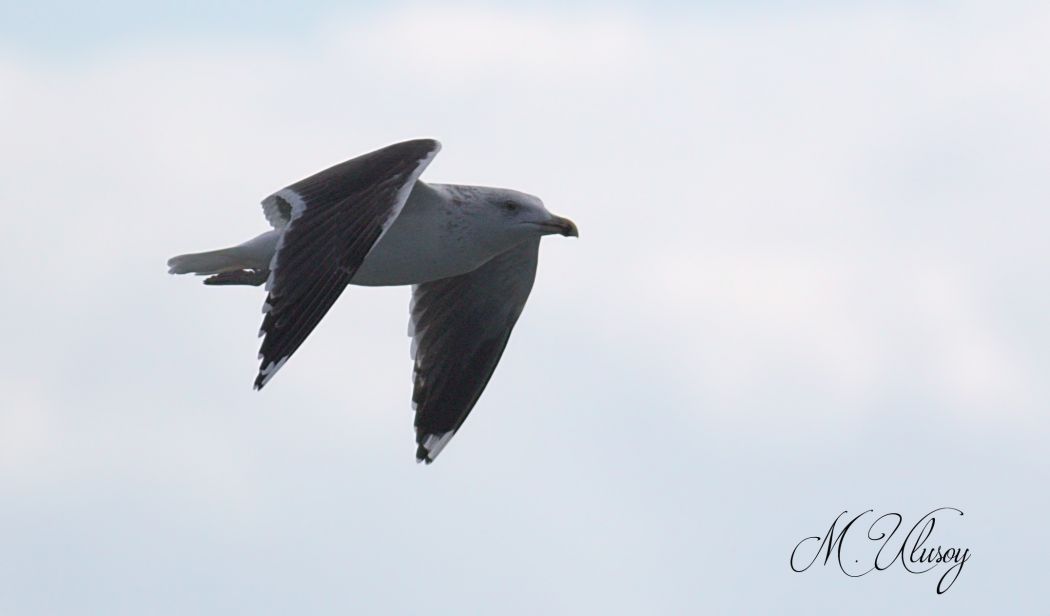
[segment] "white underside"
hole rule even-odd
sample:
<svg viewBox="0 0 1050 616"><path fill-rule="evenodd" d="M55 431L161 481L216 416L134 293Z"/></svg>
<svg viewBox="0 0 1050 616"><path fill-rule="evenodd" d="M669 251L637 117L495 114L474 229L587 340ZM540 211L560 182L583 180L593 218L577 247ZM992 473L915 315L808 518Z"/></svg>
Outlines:
<svg viewBox="0 0 1050 616"><path fill-rule="evenodd" d="M401 212L371 250L351 281L353 285L374 286L411 285L459 275L474 270L491 257L473 242L461 235L462 231L448 225L450 214L446 196L440 188L417 182Z"/></svg>

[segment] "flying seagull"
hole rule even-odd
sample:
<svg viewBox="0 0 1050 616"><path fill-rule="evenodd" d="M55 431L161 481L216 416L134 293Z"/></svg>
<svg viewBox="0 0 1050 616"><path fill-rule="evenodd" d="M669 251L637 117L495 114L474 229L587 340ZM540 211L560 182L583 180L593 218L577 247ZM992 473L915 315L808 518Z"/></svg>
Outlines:
<svg viewBox="0 0 1050 616"><path fill-rule="evenodd" d="M278 191L262 201L263 214L274 229L234 247L174 257L168 261L169 273L208 275L205 285L262 285L268 294L262 308L260 367L254 386L260 390L295 352L349 284L368 286L412 285L409 330L414 382L413 401L418 461L432 462L455 434L477 402L494 371L534 283L540 237L552 234L579 237L574 222L549 213L539 198L509 189L425 183L417 179L442 147L436 140L420 139L394 144L336 165Z"/></svg>

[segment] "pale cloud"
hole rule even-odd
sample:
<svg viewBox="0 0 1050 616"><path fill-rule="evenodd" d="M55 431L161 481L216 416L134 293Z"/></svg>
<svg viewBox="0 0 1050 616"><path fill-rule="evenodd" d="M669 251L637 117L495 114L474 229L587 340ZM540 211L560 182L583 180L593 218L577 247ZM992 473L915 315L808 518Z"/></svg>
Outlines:
<svg viewBox="0 0 1050 616"><path fill-rule="evenodd" d="M56 453L55 432L58 427L53 422L45 395L37 384L28 380L23 381L5 380L1 383L6 399L4 407L0 411L0 472L6 481L20 482L33 476L32 468L39 456Z"/></svg>
<svg viewBox="0 0 1050 616"><path fill-rule="evenodd" d="M236 241L262 228L253 200L286 181L360 149L402 137L433 134L450 142L431 175L482 183L522 185L582 222L587 250L555 249L546 300L572 313L590 291L616 298L616 311L574 317L598 336L615 321L630 341L651 321L679 337L684 366L692 359L713 378L693 392L697 399L763 396L754 386L803 372L815 376L812 388L856 401L901 379L943 400L1034 401L1045 391L1025 350L997 336L994 309L981 304L989 268L1015 257L1010 237L984 238L988 202L995 199L999 223L1027 240L1046 218L1031 206L1040 184L1031 158L1050 159L1039 143L1050 131L1039 106L1049 88L1028 78L1038 30L1030 27L1046 10L987 33L978 9L872 10L750 20L726 17L684 25L611 12L601 16L413 8L327 24L316 38L296 45L209 41L202 47L155 47L64 66L0 62L7 147L0 158L11 179L3 188L15 228L35 228L44 217L62 215L43 251L35 233L15 234L11 244L33 267L9 261L2 267L17 286L62 277L71 262L82 263L75 280L33 291L43 315L73 292L84 303L132 292L113 278L131 259L161 263L169 253ZM1023 249L1033 269L1046 252L1029 240ZM190 310L217 297L170 297ZM558 269L599 286L583 290ZM916 363L913 373L894 369L903 361ZM188 281L165 280L167 294Z"/></svg>
<svg viewBox="0 0 1050 616"><path fill-rule="evenodd" d="M903 349L885 345L886 322L907 323L924 336L929 368L914 376L933 390L974 387L993 395L1036 388L1020 365L1026 362L978 321L981 281L967 269L980 259L998 260L1010 242L987 244L978 258L968 248L983 230L975 216L992 197L978 188L1012 181L1000 214L1012 224L1028 214L1033 178L1003 177L1005 166L1046 152L1003 149L996 137L1049 129L1031 102L1044 99L1047 87L1026 77L1037 31L1019 20L990 35L974 9L841 12L829 16L751 21L727 18L688 24L632 19L629 13L549 15L416 7L325 26L317 38L296 46L209 43L199 48L147 48L136 56L107 56L86 65L51 67L3 63L6 150L2 162L13 178L4 196L13 202L59 204L64 222L25 282L59 274L71 261L87 259L97 276L118 269L127 255L163 247L165 253L236 240L260 228L251 200L273 188L273 177L295 177L347 154L347 142L360 148L416 134L463 135L436 164L433 175L492 183L535 182L552 207L596 223L590 251L603 254L579 274L608 285L627 311L659 319L700 350L714 337L737 350L697 361L723 374L719 387L744 388L764 367L753 355L775 352L784 366L805 367L859 396L899 375L886 368ZM929 317L931 303L917 295L946 276L978 291L952 295L960 319ZM19 207L14 222L31 227L42 207ZM930 259L948 268L929 281L915 273ZM629 260L613 248L628 238L643 242ZM639 287L664 300L627 306ZM13 238L22 253L33 254L34 235ZM627 280L606 276L610 258L630 276ZM83 237L124 250L84 250ZM575 289L565 287L553 302L573 305ZM954 27L913 25L952 15ZM962 43L980 33L982 45L967 49ZM81 297L91 297L92 287L82 280ZM577 174L549 173L576 165ZM977 335L982 344L957 342ZM19 266L10 277L28 276Z"/></svg>
<svg viewBox="0 0 1050 616"><path fill-rule="evenodd" d="M497 84L511 77L544 81L572 78L607 79L629 68L644 66L651 51L649 33L628 14L603 13L597 16L569 11L555 19L541 12L495 10L483 8L457 9L418 6L414 8L394 10L369 23L349 22L326 27L321 36L322 43L335 56L379 70L394 70L425 82L427 86L439 89L492 80Z"/></svg>
<svg viewBox="0 0 1050 616"><path fill-rule="evenodd" d="M33 505L85 514L59 528L71 536L107 517L127 521L155 550L122 547L139 558L157 557L175 572L190 569L176 546L154 537L157 524L218 559L197 588L242 567L247 589L256 574L297 597L323 586L343 607L379 592L406 611L411 598L388 584L406 567L430 571L419 592L445 598L460 574L506 590L485 556L494 545L515 557L499 575L528 580L553 598L525 601L522 611L646 610L657 587L671 610L695 603L695 580L720 580L705 601L734 608L742 593L725 571L754 570L792 605L806 605L789 580L738 555L789 543L795 531L769 520L749 539L734 530L740 516L815 490L804 476L838 450L847 459L882 460L874 442L889 432L894 446L945 432L974 451L990 436L1015 445L984 472L994 475L1045 469L1047 328L1045 170L1050 167L1050 84L1039 78L1041 58L1050 57L1046 7L1031 3L993 12L977 3L951 6L875 6L653 15L625 9L605 12L409 8L333 17L306 38L162 40L54 63L0 54L0 198L4 203L4 279L0 494L26 510L9 514L17 528L31 527ZM424 470L412 465L406 289L351 289L265 393L250 392L262 298L255 289L216 289L164 274L168 255L241 241L265 228L257 200L284 184L365 149L416 135L440 137L446 146L426 175L435 180L513 186L542 196L550 209L578 221L579 242L545 242L536 289L487 393L440 463ZM837 482L859 503L861 484L921 509L927 502L881 479L936 468L934 449L912 467L856 465ZM979 474L940 486L946 496L968 495L988 518L999 485ZM908 583L879 581L860 591L874 611ZM153 579L134 566L109 563L151 597ZM254 553L256 549L310 561L312 575ZM611 580L646 579L594 604ZM823 500L797 514L824 523ZM126 497L140 504L141 517L124 518ZM726 528L725 537L700 537L699 526ZM695 564L697 547L725 556ZM768 486L769 495L738 491L737 484ZM1014 514L1036 496L1013 497ZM769 613L771 598L747 598ZM576 556L553 559L567 545Z"/></svg>

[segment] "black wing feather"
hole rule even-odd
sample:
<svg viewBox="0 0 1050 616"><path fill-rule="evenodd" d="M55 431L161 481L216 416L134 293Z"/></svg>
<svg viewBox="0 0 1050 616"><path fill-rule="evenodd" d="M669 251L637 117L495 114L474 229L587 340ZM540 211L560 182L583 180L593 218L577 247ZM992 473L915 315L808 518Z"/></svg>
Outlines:
<svg viewBox="0 0 1050 616"><path fill-rule="evenodd" d="M422 284L414 287L411 313L412 333L414 340L414 380L413 403L416 410L417 459L430 463L437 454L426 447L427 438L458 430L480 397L495 370L531 290L535 276L539 239L528 241L494 258L476 270L463 275Z"/></svg>
<svg viewBox="0 0 1050 616"><path fill-rule="evenodd" d="M266 335L260 349L260 371L254 386L259 390L276 371L299 347L344 290L372 247L400 210L417 178L440 148L435 140L423 139L395 144L342 163L293 184L270 199L282 194L281 200L291 204L290 222L284 227L272 265L261 333ZM298 197L301 207L291 203Z"/></svg>

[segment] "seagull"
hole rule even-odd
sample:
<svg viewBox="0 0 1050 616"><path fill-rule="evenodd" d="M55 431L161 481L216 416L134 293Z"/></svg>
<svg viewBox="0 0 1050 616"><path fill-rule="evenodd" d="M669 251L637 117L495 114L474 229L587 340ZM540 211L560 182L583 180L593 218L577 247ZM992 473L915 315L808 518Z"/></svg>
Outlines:
<svg viewBox="0 0 1050 616"><path fill-rule="evenodd" d="M422 182L420 176L442 147L435 139L417 139L394 144L335 165L278 191L262 200L263 214L273 229L231 248L171 257L168 273L206 275L205 285L263 285L268 294L262 307L260 366L253 388L262 389L295 352L349 285L372 286L412 285L409 326L411 341L417 462L431 463L449 442L478 401L496 367L533 286L541 236L556 234L579 237L575 223L550 213L536 196L508 189Z"/></svg>

